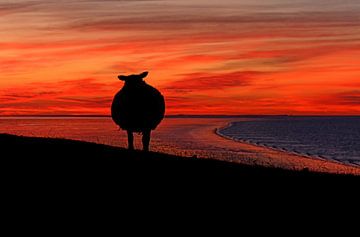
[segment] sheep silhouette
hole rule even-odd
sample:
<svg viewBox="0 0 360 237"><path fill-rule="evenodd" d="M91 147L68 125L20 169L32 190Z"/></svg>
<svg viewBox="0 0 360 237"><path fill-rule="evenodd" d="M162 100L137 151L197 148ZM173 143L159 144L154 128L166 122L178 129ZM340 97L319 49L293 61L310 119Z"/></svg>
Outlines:
<svg viewBox="0 0 360 237"><path fill-rule="evenodd" d="M114 97L111 108L112 120L122 129L127 131L128 139L128 150L134 150L133 139L133 133L136 132L142 133L142 142L144 151L148 151L150 142L151 130L154 130L160 123L164 117L165 109L165 103L164 98L158 90L148 84L143 80L148 74L148 72L142 72L144 73L126 76L122 75L118 76L119 80L125 81L125 83L121 90Z"/></svg>

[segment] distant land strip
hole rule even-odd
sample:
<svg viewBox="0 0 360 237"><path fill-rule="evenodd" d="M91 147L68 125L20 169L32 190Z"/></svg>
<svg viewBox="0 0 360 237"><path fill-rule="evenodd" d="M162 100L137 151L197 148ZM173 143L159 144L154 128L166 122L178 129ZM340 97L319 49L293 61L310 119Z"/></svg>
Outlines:
<svg viewBox="0 0 360 237"><path fill-rule="evenodd" d="M188 114L190 115L184 114L180 114L176 115L165 115L166 118L261 118L266 117L270 118L279 117L359 117L360 115L221 115L223 114L215 115L204 115ZM23 118L29 117L33 118L34 117L65 117L63 118L72 117L93 117L104 118L111 117L111 115L96 115L92 114L86 115L48 115L41 114L37 115L0 115L0 118L8 118L25 117Z"/></svg>

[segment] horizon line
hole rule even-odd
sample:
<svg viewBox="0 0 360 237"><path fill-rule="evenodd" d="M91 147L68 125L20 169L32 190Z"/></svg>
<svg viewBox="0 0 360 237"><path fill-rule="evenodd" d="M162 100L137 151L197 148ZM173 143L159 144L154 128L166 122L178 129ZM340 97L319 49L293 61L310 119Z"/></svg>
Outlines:
<svg viewBox="0 0 360 237"><path fill-rule="evenodd" d="M165 115L165 118L188 117L332 117L330 116L338 117L340 116L345 117L349 117L360 116L360 114L352 114L354 115L348 114L345 115L341 114L331 114L327 115L321 114L309 114L305 115L287 114L272 114L274 115L268 114L175 114L171 115ZM105 118L107 117L111 118L111 115L98 115L94 114L82 115L72 115L68 114L58 115L34 114L36 115L0 115L0 117L101 117Z"/></svg>

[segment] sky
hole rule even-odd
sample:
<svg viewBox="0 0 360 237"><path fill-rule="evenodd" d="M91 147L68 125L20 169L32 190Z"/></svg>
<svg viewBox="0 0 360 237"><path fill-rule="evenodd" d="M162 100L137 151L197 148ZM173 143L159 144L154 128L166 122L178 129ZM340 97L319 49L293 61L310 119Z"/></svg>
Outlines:
<svg viewBox="0 0 360 237"><path fill-rule="evenodd" d="M145 80L163 93L166 99L168 115L183 114L247 114L272 115L277 114L300 115L360 115L360 1L352 0L193 0L0 0L0 115L82 115L86 114L109 115L112 97L123 85L116 75L138 73L147 70L151 73Z"/></svg>

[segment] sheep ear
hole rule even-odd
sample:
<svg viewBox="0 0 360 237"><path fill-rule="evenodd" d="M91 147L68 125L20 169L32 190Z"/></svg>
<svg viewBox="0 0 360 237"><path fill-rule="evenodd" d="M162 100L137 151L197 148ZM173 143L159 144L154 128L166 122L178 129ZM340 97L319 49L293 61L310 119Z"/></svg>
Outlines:
<svg viewBox="0 0 360 237"><path fill-rule="evenodd" d="M139 76L142 78L144 78L148 75L148 71L146 71L142 72Z"/></svg>
<svg viewBox="0 0 360 237"><path fill-rule="evenodd" d="M126 76L122 75L120 75L119 74L118 79L124 81L126 80Z"/></svg>

